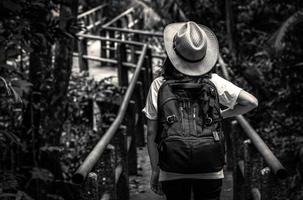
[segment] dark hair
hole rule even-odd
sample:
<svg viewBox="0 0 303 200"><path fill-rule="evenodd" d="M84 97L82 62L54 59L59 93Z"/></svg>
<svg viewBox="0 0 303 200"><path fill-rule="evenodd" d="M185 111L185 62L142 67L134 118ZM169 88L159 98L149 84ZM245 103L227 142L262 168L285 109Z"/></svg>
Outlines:
<svg viewBox="0 0 303 200"><path fill-rule="evenodd" d="M186 75L180 72L176 69L175 68L172 63L168 57L167 56L162 66L162 70L161 75L167 80L192 80L194 81L202 77L210 76L214 71L215 67L207 73L200 76L192 76Z"/></svg>

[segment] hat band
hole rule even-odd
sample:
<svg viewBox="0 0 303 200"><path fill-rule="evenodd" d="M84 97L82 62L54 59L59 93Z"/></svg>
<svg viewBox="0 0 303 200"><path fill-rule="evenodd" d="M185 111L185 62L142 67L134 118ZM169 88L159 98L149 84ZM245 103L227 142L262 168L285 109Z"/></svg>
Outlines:
<svg viewBox="0 0 303 200"><path fill-rule="evenodd" d="M185 57L177 51L175 44L173 44L173 49L179 57L180 57L184 60L188 62L194 63L197 62L201 61L204 57L200 58L196 60L191 60Z"/></svg>
<svg viewBox="0 0 303 200"><path fill-rule="evenodd" d="M202 59L206 56L204 56L201 58L194 60L189 59L185 57L180 53L178 51L176 47L176 45L174 41L173 44L173 49L179 57L180 57L184 60L188 62L189 62L193 63L198 62L202 60L204 60ZM175 41L176 35L175 35L173 40Z"/></svg>

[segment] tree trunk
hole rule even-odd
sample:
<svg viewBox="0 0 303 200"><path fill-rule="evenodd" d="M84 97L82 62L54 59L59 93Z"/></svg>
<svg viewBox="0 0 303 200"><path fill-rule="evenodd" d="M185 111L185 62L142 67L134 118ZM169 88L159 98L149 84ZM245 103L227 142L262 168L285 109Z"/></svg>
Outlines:
<svg viewBox="0 0 303 200"><path fill-rule="evenodd" d="M50 79L51 73L51 66L50 68L51 60L51 46L47 43L42 43L39 45L33 45L33 52L31 52L29 62L30 62L29 69L29 79L32 84L32 88L30 96L29 103L26 109L24 116L23 126L25 134L19 135L23 140L28 142L28 148L31 155L26 156L22 156L24 164L34 165L37 166L37 162L38 154L39 150L42 145L42 133L40 131L41 120L43 113L46 109L48 100L47 95L49 92L48 82L45 81ZM33 30L35 29L33 26Z"/></svg>
<svg viewBox="0 0 303 200"><path fill-rule="evenodd" d="M55 55L54 78L54 82L52 94L48 112L48 117L44 124L45 124L45 129L48 130L48 143L51 145L58 145L62 131L62 127L65 120L67 116L67 112L66 112L68 104L67 97L67 91L71 74L73 53L74 39L66 37L61 37L56 44ZM77 16L78 1L69 0L68 5L61 5L60 10L60 29L64 30L68 29L68 25L71 19L75 21Z"/></svg>
<svg viewBox="0 0 303 200"><path fill-rule="evenodd" d="M225 3L226 19L227 37L228 41L229 50L235 62L236 57L236 53L234 39L234 28L235 30L234 23L232 7L232 0L225 0Z"/></svg>

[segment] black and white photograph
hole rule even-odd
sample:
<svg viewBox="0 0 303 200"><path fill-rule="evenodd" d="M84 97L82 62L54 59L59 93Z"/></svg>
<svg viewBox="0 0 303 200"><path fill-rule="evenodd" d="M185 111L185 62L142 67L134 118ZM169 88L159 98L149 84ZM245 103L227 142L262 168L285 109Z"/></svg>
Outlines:
<svg viewBox="0 0 303 200"><path fill-rule="evenodd" d="M269 0L109 0L0 0L0 200L303 200L303 1Z"/></svg>

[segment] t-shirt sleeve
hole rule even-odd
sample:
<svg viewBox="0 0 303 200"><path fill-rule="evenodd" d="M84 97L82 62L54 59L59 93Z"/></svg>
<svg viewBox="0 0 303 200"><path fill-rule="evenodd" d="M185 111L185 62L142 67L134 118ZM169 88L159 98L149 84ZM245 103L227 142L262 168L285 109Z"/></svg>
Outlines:
<svg viewBox="0 0 303 200"><path fill-rule="evenodd" d="M229 81L223 78L216 74L212 74L212 76L211 81L213 82L217 89L219 96L219 100L221 104L229 108L233 108L236 105L239 94L242 89Z"/></svg>
<svg viewBox="0 0 303 200"><path fill-rule="evenodd" d="M146 116L148 119L153 120L157 120L157 105L158 91L160 87L163 82L163 77L158 77L160 78L155 79L152 83L149 90L146 100L146 102L145 106L142 111Z"/></svg>

